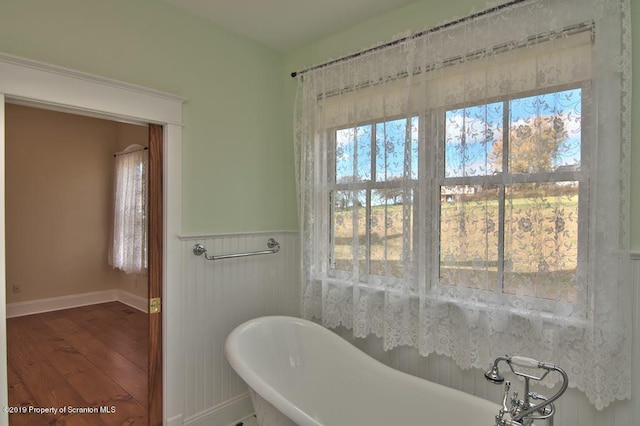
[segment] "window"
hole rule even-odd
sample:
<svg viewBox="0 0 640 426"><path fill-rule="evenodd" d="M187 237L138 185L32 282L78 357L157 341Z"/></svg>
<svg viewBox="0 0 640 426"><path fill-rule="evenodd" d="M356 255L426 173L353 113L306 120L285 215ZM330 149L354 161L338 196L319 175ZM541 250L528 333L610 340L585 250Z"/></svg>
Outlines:
<svg viewBox="0 0 640 426"><path fill-rule="evenodd" d="M379 336L386 350L402 345L415 346L423 356L436 353L451 357L461 368L485 368L496 356L509 352L555 362L573 372L571 380L600 409L616 399L627 398L631 336L629 234L630 78L623 20L629 19L628 9L616 0L596 0L603 7L580 8L580 0L535 0L515 4L407 39L305 72L298 85L295 115L295 129L301 235L302 311L304 317L320 319L326 327L350 327L355 337ZM624 366L604 379L590 374L611 365Z"/></svg>
<svg viewBox="0 0 640 426"><path fill-rule="evenodd" d="M116 154L114 172L114 205L113 242L110 252L112 266L127 273L145 273L147 268L147 171L148 155L146 149L137 145L132 145L120 153Z"/></svg>
<svg viewBox="0 0 640 426"><path fill-rule="evenodd" d="M580 219L587 211L579 204L587 182L587 175L581 161L585 147L582 141L582 88L574 88L447 110L444 114L445 136L442 146L444 159L439 178L440 213L439 218L439 283L447 285L463 285L481 290L575 303L577 296L578 252L587 241L579 230Z"/></svg>
<svg viewBox="0 0 640 426"><path fill-rule="evenodd" d="M443 141L432 140L421 143L439 145L442 161L440 166L419 160L419 116L362 124L332 131L333 146L329 173L331 269L338 278L341 271L353 271L356 262L361 281L375 282L375 276L414 278L417 249L414 243L416 204L419 168L439 170L437 192L432 195L439 206L436 226L439 232L431 251L437 254L438 274L435 285L462 286L478 290L576 303L577 296L578 251L586 241L579 242L579 216L585 213L579 206L581 188L586 188L586 171L580 166L583 154L582 133L582 88L573 88L446 110L434 113L444 129Z"/></svg>
<svg viewBox="0 0 640 426"><path fill-rule="evenodd" d="M413 231L413 204L418 176L418 116L365 124L336 130L334 134L334 147L330 170L331 226L331 268L335 270L352 271L355 261L362 276L374 275L400 277L413 273L411 244L403 244L403 235L411 235ZM359 242L353 245L354 238Z"/></svg>

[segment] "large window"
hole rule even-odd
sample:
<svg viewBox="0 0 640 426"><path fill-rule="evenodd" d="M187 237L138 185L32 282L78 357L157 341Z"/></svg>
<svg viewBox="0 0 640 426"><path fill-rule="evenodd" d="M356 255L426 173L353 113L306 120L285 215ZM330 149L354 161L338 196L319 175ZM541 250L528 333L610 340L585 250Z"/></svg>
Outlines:
<svg viewBox="0 0 640 426"><path fill-rule="evenodd" d="M422 116L435 115L444 131L439 141L436 132L421 132L430 140L419 142L419 116L362 124L332 131L333 149L329 164L330 230L330 269L334 271L359 271L361 282L376 276L414 279L416 264L424 265L436 256L438 275L433 284L445 285L575 303L577 298L578 253L588 241L580 239L579 218L587 213L580 205L580 191L586 187L587 175L583 167L582 118L583 88L573 88L426 113ZM428 169L438 170L436 192L429 194L439 206L437 221L438 236L416 263L415 221L419 166L426 177ZM419 159L420 143L438 147L441 155L432 157L434 165Z"/></svg>
<svg viewBox="0 0 640 426"><path fill-rule="evenodd" d="M415 346L423 356L433 353L449 356L462 368L485 368L498 354L517 353L562 365L572 372L572 380L598 408L629 395L628 368L621 368L605 378L591 374L610 365L627 366L630 359L630 283L629 236L630 78L622 22L628 18L628 9L619 0L594 0L599 6L583 7L583 0L533 0L509 4L481 15L305 72L298 85L295 115L295 129L301 235L302 309L304 317L320 319L326 327L349 326L356 337L379 336L386 350L402 345Z"/></svg>

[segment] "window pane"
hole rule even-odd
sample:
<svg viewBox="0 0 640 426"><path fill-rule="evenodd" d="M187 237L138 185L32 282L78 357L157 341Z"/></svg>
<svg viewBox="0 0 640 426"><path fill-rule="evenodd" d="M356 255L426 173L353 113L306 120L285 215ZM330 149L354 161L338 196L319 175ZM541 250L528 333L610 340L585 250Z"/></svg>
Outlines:
<svg viewBox="0 0 640 426"><path fill-rule="evenodd" d="M332 264L335 269L344 270L353 270L353 262L355 258L360 260L360 266L359 267L362 271L365 265L366 253L366 191L332 191L333 207L331 224L332 246ZM357 235L357 240L353 240Z"/></svg>
<svg viewBox="0 0 640 426"><path fill-rule="evenodd" d="M402 119L379 123L376 124L376 181L378 182L399 180L406 176L411 179L417 179L418 141L418 117L413 117L410 121L406 119Z"/></svg>
<svg viewBox="0 0 640 426"><path fill-rule="evenodd" d="M502 172L502 150L496 151L495 146L502 145L503 102L488 104L447 111L445 115L445 177L483 176Z"/></svg>
<svg viewBox="0 0 640 426"><path fill-rule="evenodd" d="M366 125L353 128L341 129L336 132L336 183L348 183L358 181L366 181L371 179L371 169L372 125Z"/></svg>
<svg viewBox="0 0 640 426"><path fill-rule="evenodd" d="M411 145L410 149L411 161L410 159L411 169L410 178L413 180L418 180L418 173L419 145L419 117L412 117L411 122Z"/></svg>
<svg viewBox="0 0 640 426"><path fill-rule="evenodd" d="M371 248L371 274L398 277L413 274L413 259L405 257L402 253L407 253L406 257L411 253L413 229L413 197L410 191L404 192L400 188L394 189L375 190L372 196L372 203L370 223Z"/></svg>
<svg viewBox="0 0 640 426"><path fill-rule="evenodd" d="M494 187L463 185L441 187L440 215L440 284L454 285L493 291L497 290L498 241L499 216L498 199L498 189Z"/></svg>
<svg viewBox="0 0 640 426"><path fill-rule="evenodd" d="M578 251L578 182L557 182L555 183L539 183L514 185L506 188L505 225L505 256L504 291L508 293L571 302L576 302L576 275Z"/></svg>
<svg viewBox="0 0 640 426"><path fill-rule="evenodd" d="M511 100L509 104L509 143L510 147L509 165L511 173L527 173L550 172L563 169L570 170L579 168L581 160L581 88L567 91L539 95Z"/></svg>

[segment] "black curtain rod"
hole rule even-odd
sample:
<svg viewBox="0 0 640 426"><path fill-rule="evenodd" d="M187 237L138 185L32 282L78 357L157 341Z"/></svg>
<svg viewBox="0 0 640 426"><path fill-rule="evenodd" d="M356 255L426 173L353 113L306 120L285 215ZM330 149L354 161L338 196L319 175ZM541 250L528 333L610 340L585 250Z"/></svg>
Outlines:
<svg viewBox="0 0 640 426"><path fill-rule="evenodd" d="M459 24L468 21L491 14L508 7L524 2L529 0L513 0L511 1L479 12L417 33L416 34L399 39L377 46L349 55L298 71L291 72L291 77L294 78L309 71L321 68L351 59L359 57L363 55L394 46L406 41L422 37L429 34L440 31Z"/></svg>
<svg viewBox="0 0 640 426"><path fill-rule="evenodd" d="M148 147L143 147L143 148L135 150L118 152L113 154L113 157L117 157L117 156L129 154L145 150L148 150Z"/></svg>

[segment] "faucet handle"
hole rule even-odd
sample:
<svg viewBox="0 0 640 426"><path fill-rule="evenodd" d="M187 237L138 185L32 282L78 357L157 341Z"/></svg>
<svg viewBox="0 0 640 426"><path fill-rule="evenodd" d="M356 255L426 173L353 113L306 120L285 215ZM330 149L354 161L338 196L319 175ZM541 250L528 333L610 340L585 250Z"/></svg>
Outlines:
<svg viewBox="0 0 640 426"><path fill-rule="evenodd" d="M507 407L507 403L509 399L509 393L511 384L510 381L506 381L505 383L503 396L502 403L502 408L500 411L501 418L503 414L510 412L510 410L508 406Z"/></svg>
<svg viewBox="0 0 640 426"><path fill-rule="evenodd" d="M523 367L530 368L541 368L539 367L543 364L539 361L532 358L520 356L513 356L511 357L510 358L510 363Z"/></svg>

